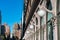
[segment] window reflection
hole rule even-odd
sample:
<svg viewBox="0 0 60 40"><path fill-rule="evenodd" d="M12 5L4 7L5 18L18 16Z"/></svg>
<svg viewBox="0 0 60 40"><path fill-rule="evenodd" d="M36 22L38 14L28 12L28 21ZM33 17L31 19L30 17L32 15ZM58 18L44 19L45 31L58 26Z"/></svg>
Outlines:
<svg viewBox="0 0 60 40"><path fill-rule="evenodd" d="M53 26L51 20L48 24L48 40L53 40Z"/></svg>
<svg viewBox="0 0 60 40"><path fill-rule="evenodd" d="M47 29L48 27L48 40L53 40L53 26L51 18L53 17L53 14L48 12L47 11L48 15L47 17L49 22L47 23L48 25ZM52 5L50 0L48 0L46 4L48 10L52 10Z"/></svg>
<svg viewBox="0 0 60 40"><path fill-rule="evenodd" d="M48 28L47 26L48 30L48 40L53 40L53 24L51 18L52 20L53 14L52 13L48 13L48 22L49 20L48 24Z"/></svg>
<svg viewBox="0 0 60 40"><path fill-rule="evenodd" d="M52 13L48 13L48 16L47 17L49 22L48 23L48 28L47 26L48 30L48 40L53 40L53 26L51 18L53 17L53 14Z"/></svg>

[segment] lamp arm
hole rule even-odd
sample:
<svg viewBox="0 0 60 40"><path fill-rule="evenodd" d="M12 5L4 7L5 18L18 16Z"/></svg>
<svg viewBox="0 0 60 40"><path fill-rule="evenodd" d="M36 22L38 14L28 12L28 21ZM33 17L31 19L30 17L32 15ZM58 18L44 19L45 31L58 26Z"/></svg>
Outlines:
<svg viewBox="0 0 60 40"><path fill-rule="evenodd" d="M52 10L48 10L46 7L45 10L52 13L53 11Z"/></svg>
<svg viewBox="0 0 60 40"><path fill-rule="evenodd" d="M44 8L47 12L51 12L52 13L54 11L50 10L48 10L45 6Z"/></svg>
<svg viewBox="0 0 60 40"><path fill-rule="evenodd" d="M43 5L39 8L46 10L44 11L51 12L52 14L53 10L49 10L44 6Z"/></svg>

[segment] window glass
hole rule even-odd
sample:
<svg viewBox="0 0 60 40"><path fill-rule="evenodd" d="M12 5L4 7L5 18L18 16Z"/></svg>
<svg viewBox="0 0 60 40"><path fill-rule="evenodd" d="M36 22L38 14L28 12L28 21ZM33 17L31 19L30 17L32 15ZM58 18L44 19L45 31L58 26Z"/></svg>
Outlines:
<svg viewBox="0 0 60 40"><path fill-rule="evenodd" d="M48 22L53 16L53 14L52 13L48 13Z"/></svg>
<svg viewBox="0 0 60 40"><path fill-rule="evenodd" d="M53 27L52 22L49 22L48 25L48 40L53 40Z"/></svg>
<svg viewBox="0 0 60 40"><path fill-rule="evenodd" d="M50 21L48 20L52 20L51 19L53 16L53 14L48 12L48 17L47 15L48 21L49 21L48 26L48 40L53 40L53 28L52 21Z"/></svg>
<svg viewBox="0 0 60 40"><path fill-rule="evenodd" d="M58 31L58 39L60 40L60 14L59 12L57 19Z"/></svg>
<svg viewBox="0 0 60 40"><path fill-rule="evenodd" d="M48 0L46 4L47 8L47 9L52 10L52 5L50 0Z"/></svg>
<svg viewBox="0 0 60 40"><path fill-rule="evenodd" d="M48 23L48 40L53 40L53 28L52 21L50 21L49 20L52 20L50 19L54 16L53 15L52 13L48 13L48 18L47 16L48 20L49 22Z"/></svg>
<svg viewBox="0 0 60 40"><path fill-rule="evenodd" d="M48 40L53 40L53 28L52 21L50 21L49 20L51 20L51 19L53 16L53 14L49 12L48 13L48 17L47 15L48 20L49 22L48 23L47 28L48 26ZM52 10L52 5L50 0L48 0L46 6L47 4L47 9L50 10Z"/></svg>
<svg viewBox="0 0 60 40"><path fill-rule="evenodd" d="M36 17L36 25L38 25L38 19Z"/></svg>
<svg viewBox="0 0 60 40"><path fill-rule="evenodd" d="M59 13L60 11L60 0L58 0L57 3L57 9Z"/></svg>

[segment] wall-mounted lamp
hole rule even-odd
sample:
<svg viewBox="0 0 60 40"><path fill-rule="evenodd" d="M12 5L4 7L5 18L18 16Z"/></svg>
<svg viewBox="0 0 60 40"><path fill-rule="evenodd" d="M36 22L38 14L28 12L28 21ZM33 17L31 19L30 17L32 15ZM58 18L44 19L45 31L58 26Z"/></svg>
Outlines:
<svg viewBox="0 0 60 40"><path fill-rule="evenodd" d="M45 10L38 10L37 14L42 17L43 16L47 13L46 12Z"/></svg>
<svg viewBox="0 0 60 40"><path fill-rule="evenodd" d="M33 29L33 25L30 25L30 28Z"/></svg>
<svg viewBox="0 0 60 40"><path fill-rule="evenodd" d="M28 31L26 31L26 33L31 33Z"/></svg>

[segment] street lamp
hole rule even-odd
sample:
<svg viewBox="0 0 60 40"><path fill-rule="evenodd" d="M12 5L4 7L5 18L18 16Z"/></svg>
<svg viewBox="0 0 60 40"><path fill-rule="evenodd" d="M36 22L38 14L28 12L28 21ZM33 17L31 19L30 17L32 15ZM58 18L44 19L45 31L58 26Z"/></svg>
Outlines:
<svg viewBox="0 0 60 40"><path fill-rule="evenodd" d="M30 28L33 29L33 25L30 25Z"/></svg>
<svg viewBox="0 0 60 40"><path fill-rule="evenodd" d="M31 32L27 31L26 31L27 34Z"/></svg>
<svg viewBox="0 0 60 40"><path fill-rule="evenodd" d="M45 10L38 10L37 14L42 17L43 16L47 13L46 12Z"/></svg>

